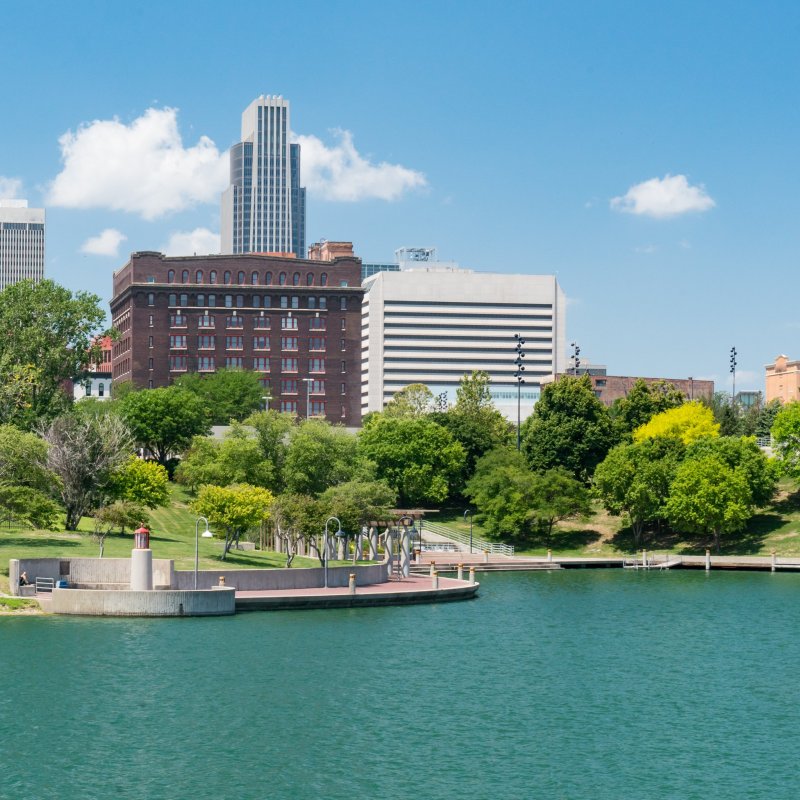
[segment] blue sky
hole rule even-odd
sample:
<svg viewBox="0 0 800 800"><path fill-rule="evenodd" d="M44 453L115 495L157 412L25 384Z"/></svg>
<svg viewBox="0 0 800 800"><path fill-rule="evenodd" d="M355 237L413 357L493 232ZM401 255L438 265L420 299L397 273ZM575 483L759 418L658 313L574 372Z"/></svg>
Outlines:
<svg viewBox="0 0 800 800"><path fill-rule="evenodd" d="M800 5L789 3L682 2L296 2L142 2L131 4L80 1L4 3L0 33L0 188L48 208L48 275L63 284L110 296L111 274L133 250L202 246L219 231L218 190L227 148L238 139L241 111L259 94L282 94L292 102L292 129L309 144L303 155L308 196L308 239L350 239L364 260L390 260L399 245L437 246L442 258L489 271L556 272L569 298L568 333L589 360L607 364L612 374L714 377L722 389L728 385L728 350L735 344L740 355L737 388L762 388L764 365L780 352L800 358L800 321L795 302L800 242L797 141L800 127Z"/></svg>

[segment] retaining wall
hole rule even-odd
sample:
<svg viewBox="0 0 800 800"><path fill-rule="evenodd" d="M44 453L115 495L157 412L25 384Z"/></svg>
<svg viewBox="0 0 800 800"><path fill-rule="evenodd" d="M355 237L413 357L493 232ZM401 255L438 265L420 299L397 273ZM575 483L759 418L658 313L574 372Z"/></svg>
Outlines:
<svg viewBox="0 0 800 800"><path fill-rule="evenodd" d="M9 580L11 594L18 594L19 576L22 572L26 572L30 583L35 583L36 577L67 580L73 587L101 589L106 588L127 589L130 584L131 559L127 558L52 558L11 559L9 563ZM162 559L153 559L154 588L166 589L173 586L174 578L174 565L172 560Z"/></svg>
<svg viewBox="0 0 800 800"><path fill-rule="evenodd" d="M59 614L98 616L201 616L230 615L235 613L235 593L233 589L225 588L211 591L186 591L172 590L150 591L80 589L54 589L46 611Z"/></svg>
<svg viewBox="0 0 800 800"><path fill-rule="evenodd" d="M324 568L312 568L223 570L205 570L198 573L198 589L207 589L217 585L220 576L225 576L225 585L244 591L320 588L324 586ZM348 587L349 574L356 574L356 584L362 586L386 582L388 577L386 564L328 567L328 587ZM190 589L194 587L194 570L177 570L174 572L176 589Z"/></svg>

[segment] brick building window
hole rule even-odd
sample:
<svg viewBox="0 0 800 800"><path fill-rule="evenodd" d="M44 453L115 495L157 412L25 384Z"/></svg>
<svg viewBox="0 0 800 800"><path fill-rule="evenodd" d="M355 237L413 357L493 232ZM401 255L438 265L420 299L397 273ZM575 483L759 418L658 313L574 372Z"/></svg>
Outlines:
<svg viewBox="0 0 800 800"><path fill-rule="evenodd" d="M321 358L310 358L309 361L309 373L325 374L325 359Z"/></svg>
<svg viewBox="0 0 800 800"><path fill-rule="evenodd" d="M295 372L294 373L298 372L299 366L299 360L296 358L281 358L281 371L289 373Z"/></svg>
<svg viewBox="0 0 800 800"><path fill-rule="evenodd" d="M298 337L292 336L281 336L281 349L284 350L294 351L299 349L298 348L299 341Z"/></svg>
<svg viewBox="0 0 800 800"><path fill-rule="evenodd" d="M307 300L307 307L310 309L315 309L316 307L316 298L312 296L309 296Z"/></svg>
<svg viewBox="0 0 800 800"><path fill-rule="evenodd" d="M316 331L325 331L327 322L326 318L322 317L314 317L309 320L309 330Z"/></svg>
<svg viewBox="0 0 800 800"><path fill-rule="evenodd" d="M215 371L215 356L198 356L198 371L202 372L206 372Z"/></svg>
<svg viewBox="0 0 800 800"><path fill-rule="evenodd" d="M269 336L254 336L252 342L252 346L254 350L269 350Z"/></svg>
<svg viewBox="0 0 800 800"><path fill-rule="evenodd" d="M309 351L326 351L326 337L318 336L310 336L309 339Z"/></svg>
<svg viewBox="0 0 800 800"><path fill-rule="evenodd" d="M297 413L297 400L281 400L280 407L281 412L286 413Z"/></svg>
<svg viewBox="0 0 800 800"><path fill-rule="evenodd" d="M198 328L215 328L215 316L206 314L198 318Z"/></svg>
<svg viewBox="0 0 800 800"><path fill-rule="evenodd" d="M310 416L325 416L325 400L312 400L310 404Z"/></svg>
<svg viewBox="0 0 800 800"><path fill-rule="evenodd" d="M243 328L243 317L239 316L230 316L226 318L226 328Z"/></svg>
<svg viewBox="0 0 800 800"><path fill-rule="evenodd" d="M228 356L225 360L225 364L226 368L243 368L243 357L232 357Z"/></svg>
<svg viewBox="0 0 800 800"><path fill-rule="evenodd" d="M197 339L198 341L198 349L215 349L216 345L216 339L215 335L198 335Z"/></svg>
<svg viewBox="0 0 800 800"><path fill-rule="evenodd" d="M294 317L281 317L281 330L298 330L298 318Z"/></svg>
<svg viewBox="0 0 800 800"><path fill-rule="evenodd" d="M185 335L170 335L169 340L171 349L186 349L188 345L187 344L188 337Z"/></svg>
<svg viewBox="0 0 800 800"><path fill-rule="evenodd" d="M239 350L243 349L244 336L226 336L226 349L231 350Z"/></svg>
<svg viewBox="0 0 800 800"><path fill-rule="evenodd" d="M327 298L323 296L319 298L319 309L324 310L328 309L327 308Z"/></svg>
<svg viewBox="0 0 800 800"><path fill-rule="evenodd" d="M325 380L315 379L310 381L309 390L310 394L325 394Z"/></svg>
<svg viewBox="0 0 800 800"><path fill-rule="evenodd" d="M346 339L341 337L340 342L340 350L345 352L346 348Z"/></svg>
<svg viewBox="0 0 800 800"><path fill-rule="evenodd" d="M346 311L347 309L347 298L340 298L340 310L342 311Z"/></svg>
<svg viewBox="0 0 800 800"><path fill-rule="evenodd" d="M154 306L155 304L155 294L153 293L148 293L147 298L148 298L147 303L148 306Z"/></svg>
<svg viewBox="0 0 800 800"><path fill-rule="evenodd" d="M271 325L270 322L270 318L265 316L255 317L253 320L253 325L254 329L270 329Z"/></svg>
<svg viewBox="0 0 800 800"><path fill-rule="evenodd" d="M186 327L188 318L184 315L180 314L174 314L170 316L170 327Z"/></svg>
<svg viewBox="0 0 800 800"><path fill-rule="evenodd" d="M217 282L217 271L213 270L209 272L209 283L212 284L216 284Z"/></svg>
<svg viewBox="0 0 800 800"><path fill-rule="evenodd" d="M253 357L253 369L256 371L265 372L269 371L269 359L265 357Z"/></svg>
<svg viewBox="0 0 800 800"><path fill-rule="evenodd" d="M298 385L298 381L295 379L288 380L281 380L281 394L297 394Z"/></svg>

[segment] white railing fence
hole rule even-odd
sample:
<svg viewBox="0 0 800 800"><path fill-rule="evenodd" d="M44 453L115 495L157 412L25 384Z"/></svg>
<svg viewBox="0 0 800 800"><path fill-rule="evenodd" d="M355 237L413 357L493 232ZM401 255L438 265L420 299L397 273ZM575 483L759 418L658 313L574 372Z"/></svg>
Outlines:
<svg viewBox="0 0 800 800"><path fill-rule="evenodd" d="M469 552L470 540L470 535L441 524L425 520L423 524L423 543L425 539L425 533L429 532L457 544L462 552ZM485 540L474 536L472 542L473 553L480 553L486 551L493 555L499 555L514 556L514 546ZM434 547L439 543L433 541L424 545L425 548Z"/></svg>

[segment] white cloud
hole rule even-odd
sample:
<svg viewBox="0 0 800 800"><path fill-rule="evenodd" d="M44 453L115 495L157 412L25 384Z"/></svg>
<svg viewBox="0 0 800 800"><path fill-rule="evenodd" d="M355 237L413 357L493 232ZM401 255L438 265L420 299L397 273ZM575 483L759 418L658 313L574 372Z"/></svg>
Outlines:
<svg viewBox="0 0 800 800"><path fill-rule="evenodd" d="M108 228L103 230L98 236L88 238L81 246L80 251L87 254L106 256L117 256L120 244L128 238L119 231L112 228Z"/></svg>
<svg viewBox="0 0 800 800"><path fill-rule="evenodd" d="M177 124L177 109L149 109L127 126L118 119L98 120L79 126L76 132L68 131L59 138L64 167L49 187L49 205L71 208L106 208L136 213L149 220L202 203L217 202L228 181L228 159L208 137L202 136L196 145L185 148Z"/></svg>
<svg viewBox="0 0 800 800"><path fill-rule="evenodd" d="M215 254L220 252L220 235L206 228L199 228L186 232L177 231L171 234L168 243L162 248L167 256L183 256Z"/></svg>
<svg viewBox="0 0 800 800"><path fill-rule="evenodd" d="M22 191L22 181L19 179L0 176L0 199L19 199Z"/></svg>
<svg viewBox="0 0 800 800"><path fill-rule="evenodd" d="M685 175L667 175L662 179L654 178L632 186L625 195L613 198L610 202L611 208L622 212L659 218L666 218L690 212L703 212L715 207L715 202L706 192L703 185L690 186Z"/></svg>
<svg viewBox="0 0 800 800"><path fill-rule="evenodd" d="M352 133L345 130L335 130L338 143L329 147L314 135L294 135L294 140L302 146L301 171L301 182L311 194L315 194L325 200L353 202L368 199L378 199L390 201L397 199L406 191L427 186L427 180L422 173L399 165L385 162L373 163L359 153L354 146Z"/></svg>
<svg viewBox="0 0 800 800"><path fill-rule="evenodd" d="M634 252L642 254L654 254L657 250L657 246L653 244L638 246L633 248Z"/></svg>

